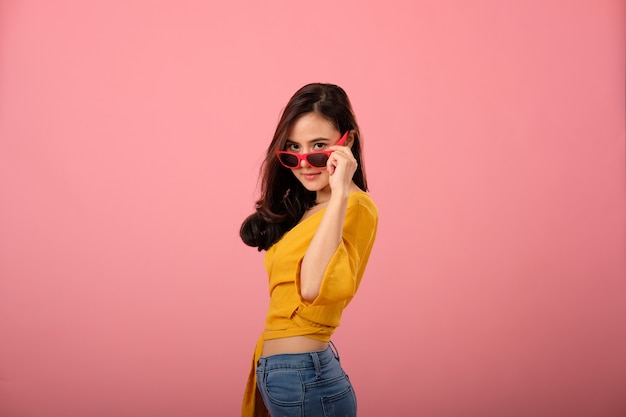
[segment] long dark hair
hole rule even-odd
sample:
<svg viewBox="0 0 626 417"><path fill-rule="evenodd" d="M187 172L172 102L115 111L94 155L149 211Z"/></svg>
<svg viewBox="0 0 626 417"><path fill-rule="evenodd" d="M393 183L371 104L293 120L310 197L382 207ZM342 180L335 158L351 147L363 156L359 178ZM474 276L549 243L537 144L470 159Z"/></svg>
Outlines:
<svg viewBox="0 0 626 417"><path fill-rule="evenodd" d="M362 158L362 148L359 129L348 96L342 88L332 84L312 83L300 88L291 98L283 111L272 140L267 150L266 157L261 167L261 195L255 206L256 211L245 219L240 230L240 236L245 244L266 251L289 230L295 226L307 210L315 204L316 193L306 189L290 171L281 165L276 156L276 151L284 150L289 129L300 117L308 113L316 113L329 121L342 134L350 130L354 130L354 140L350 148L358 164L352 180L361 189L367 192L367 185Z"/></svg>

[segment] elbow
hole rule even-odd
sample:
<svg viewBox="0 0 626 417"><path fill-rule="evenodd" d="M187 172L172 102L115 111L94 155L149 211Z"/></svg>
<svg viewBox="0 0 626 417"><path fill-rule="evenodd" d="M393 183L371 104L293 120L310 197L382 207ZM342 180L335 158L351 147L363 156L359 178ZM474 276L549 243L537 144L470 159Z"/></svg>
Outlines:
<svg viewBox="0 0 626 417"><path fill-rule="evenodd" d="M306 286L301 288L300 295L303 301L309 303L311 303L317 298L319 294L319 290L314 288L308 287L307 288Z"/></svg>

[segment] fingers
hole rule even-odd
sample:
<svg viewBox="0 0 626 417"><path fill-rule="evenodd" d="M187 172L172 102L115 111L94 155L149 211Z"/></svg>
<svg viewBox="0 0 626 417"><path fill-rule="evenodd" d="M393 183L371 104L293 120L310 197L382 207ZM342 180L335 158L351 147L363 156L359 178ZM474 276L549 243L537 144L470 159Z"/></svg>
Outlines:
<svg viewBox="0 0 626 417"><path fill-rule="evenodd" d="M333 151L329 157L327 164L328 171L331 176L335 175L337 173L345 173L346 180L351 180L357 168L358 164L351 151L348 147L338 146L340 147L333 147Z"/></svg>
<svg viewBox="0 0 626 417"><path fill-rule="evenodd" d="M349 148L345 147L340 147L344 149L337 149L330 155L328 163L329 165L333 164L336 168L339 164L344 165L349 169L352 168L356 169L358 164L356 159L353 155Z"/></svg>
<svg viewBox="0 0 626 417"><path fill-rule="evenodd" d="M357 164L357 162L353 155L351 150L350 147L346 146L340 146L334 145L328 148L333 151L330 158L332 158L333 155L337 157L337 159L344 157L345 157L347 161L352 163Z"/></svg>

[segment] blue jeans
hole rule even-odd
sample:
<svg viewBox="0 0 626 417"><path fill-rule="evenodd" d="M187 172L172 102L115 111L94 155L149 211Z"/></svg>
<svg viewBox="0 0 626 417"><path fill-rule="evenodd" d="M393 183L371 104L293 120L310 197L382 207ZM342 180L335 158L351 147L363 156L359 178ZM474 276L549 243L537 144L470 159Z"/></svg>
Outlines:
<svg viewBox="0 0 626 417"><path fill-rule="evenodd" d="M355 417L357 406L354 391L347 375L340 366L339 356L335 354L329 345L325 350L294 354L278 354L260 358L256 370L258 388L271 417Z"/></svg>

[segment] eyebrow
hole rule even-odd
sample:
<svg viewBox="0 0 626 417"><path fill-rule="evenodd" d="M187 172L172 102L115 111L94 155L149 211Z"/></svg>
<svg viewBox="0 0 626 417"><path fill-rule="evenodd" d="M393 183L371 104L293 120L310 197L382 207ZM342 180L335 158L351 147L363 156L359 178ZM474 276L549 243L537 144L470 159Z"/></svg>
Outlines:
<svg viewBox="0 0 626 417"><path fill-rule="evenodd" d="M324 142L329 142L330 140L330 139L322 137L317 137L319 138L314 138L307 141L302 142L305 143L310 143L323 141ZM290 139L287 139L286 142L288 144L299 144L301 143Z"/></svg>

